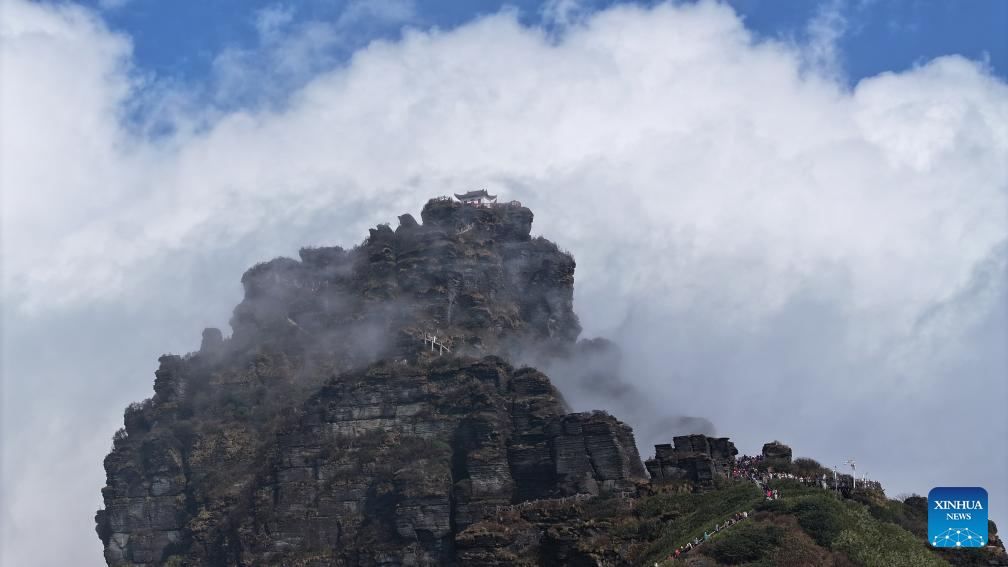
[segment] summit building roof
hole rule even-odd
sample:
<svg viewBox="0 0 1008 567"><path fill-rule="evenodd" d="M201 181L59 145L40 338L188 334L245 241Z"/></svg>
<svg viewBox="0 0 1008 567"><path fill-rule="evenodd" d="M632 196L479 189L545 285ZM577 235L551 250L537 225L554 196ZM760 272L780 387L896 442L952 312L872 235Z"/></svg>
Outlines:
<svg viewBox="0 0 1008 567"><path fill-rule="evenodd" d="M484 189L476 190L470 191L464 194L455 194L455 197L461 201L472 201L480 199L494 200L498 197L495 195L491 195Z"/></svg>

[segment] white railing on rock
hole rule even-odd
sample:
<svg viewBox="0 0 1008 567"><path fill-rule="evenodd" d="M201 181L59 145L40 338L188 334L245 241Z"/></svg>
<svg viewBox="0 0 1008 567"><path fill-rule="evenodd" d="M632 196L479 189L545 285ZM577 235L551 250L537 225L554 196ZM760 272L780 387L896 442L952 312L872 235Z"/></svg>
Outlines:
<svg viewBox="0 0 1008 567"><path fill-rule="evenodd" d="M451 349L446 345L444 341L436 336L436 334L425 332L423 336L424 345L430 344L431 352L435 352L439 355L447 353L451 354Z"/></svg>

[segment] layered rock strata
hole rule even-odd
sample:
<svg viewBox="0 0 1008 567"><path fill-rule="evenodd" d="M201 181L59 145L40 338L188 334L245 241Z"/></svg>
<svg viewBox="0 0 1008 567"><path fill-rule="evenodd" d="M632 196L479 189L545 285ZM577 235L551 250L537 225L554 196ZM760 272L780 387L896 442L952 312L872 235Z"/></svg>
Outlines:
<svg viewBox="0 0 1008 567"><path fill-rule="evenodd" d="M717 475L726 476L730 474L738 452L733 443L727 438L714 438L702 435L675 436L672 444L660 444L655 446L655 457L646 461L645 465L653 482L664 483L688 481L699 483L711 483Z"/></svg>

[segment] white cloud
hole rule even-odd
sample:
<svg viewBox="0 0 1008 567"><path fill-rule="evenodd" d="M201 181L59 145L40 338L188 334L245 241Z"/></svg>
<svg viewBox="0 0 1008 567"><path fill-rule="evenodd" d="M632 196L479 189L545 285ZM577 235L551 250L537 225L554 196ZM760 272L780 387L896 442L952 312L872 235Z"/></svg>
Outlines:
<svg viewBox="0 0 1008 567"><path fill-rule="evenodd" d="M294 8L288 5L276 4L264 8L257 11L254 19L255 27L261 38L273 38L283 32L284 28L290 24L294 19Z"/></svg>
<svg viewBox="0 0 1008 567"><path fill-rule="evenodd" d="M540 12L544 22L565 28L583 21L585 17L589 14L590 8L581 0L549 0L543 3Z"/></svg>
<svg viewBox="0 0 1008 567"><path fill-rule="evenodd" d="M344 28L365 22L378 22L400 24L413 20L416 16L416 8L413 0L384 0L380 1L360 0L351 0L341 14L337 23L339 27Z"/></svg>
<svg viewBox="0 0 1008 567"><path fill-rule="evenodd" d="M68 552L101 564L87 512L100 504L101 458L125 402L147 396L157 353L195 348L202 325L225 324L244 266L305 244L355 244L368 226L418 208L426 198L478 185L527 202L537 214L534 228L572 251L578 260L577 306L589 335L613 335L628 352L628 378L646 389L655 406L623 414L635 421L662 413L704 415L749 451L773 436L795 441L796 451L832 462L851 452L896 493L939 485L986 485L999 511L1008 510L1003 484L1008 464L986 445L961 444L956 456L934 451L980 430L988 441L1005 438L1005 291L1008 88L982 65L957 57L940 58L904 72L868 78L849 91L826 74L803 69L809 54L791 44L755 41L731 9L713 4L610 9L556 36L517 24L514 13L497 14L449 32L408 31L400 42L373 42L336 70L318 72L280 108L167 118L209 126L158 139L143 138L122 124L123 105L140 94L131 76L128 39L111 33L85 10L6 1L3 8L0 92L4 346L3 563L61 565ZM944 407L951 384L984 394L962 406ZM311 59L310 48L287 58L277 46L278 61ZM65 534L63 548L41 543L53 533ZM282 19L269 25L284 46ZM53 517L56 505L74 512Z"/></svg>
<svg viewBox="0 0 1008 567"><path fill-rule="evenodd" d="M841 53L838 43L847 32L849 25L848 17L844 12L844 4L839 0L833 0L819 4L815 16L808 22L805 32L809 36L804 54L806 62L820 73L839 78L843 76L842 68Z"/></svg>
<svg viewBox="0 0 1008 567"><path fill-rule="evenodd" d="M416 11L412 0L352 1L345 5L336 17L328 19L298 13L296 5L277 3L254 12L253 23L258 35L257 41L251 46L229 46L216 55L213 64L213 101L222 107L275 103L284 100L289 92L301 87L322 70L334 66L343 53L366 41L377 30L394 30L416 19Z"/></svg>

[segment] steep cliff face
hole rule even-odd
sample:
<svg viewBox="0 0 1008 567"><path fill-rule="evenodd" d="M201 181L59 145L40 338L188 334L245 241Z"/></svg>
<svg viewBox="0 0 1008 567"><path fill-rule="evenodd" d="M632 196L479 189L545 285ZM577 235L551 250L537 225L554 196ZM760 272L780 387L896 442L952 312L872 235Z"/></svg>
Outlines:
<svg viewBox="0 0 1008 567"><path fill-rule="evenodd" d="M239 529L240 557L247 563L310 555L343 564L409 563L448 564L455 562L455 535L502 506L515 502L626 488L645 477L629 428L604 414L565 414L547 377L531 369L514 370L495 356L477 361L442 360L425 367L382 366L325 386L293 415L278 432L268 473L254 480L255 511Z"/></svg>
<svg viewBox="0 0 1008 567"><path fill-rule="evenodd" d="M533 213L521 206L475 207L446 200L431 200L422 211L423 225L404 214L396 230L379 225L358 248L303 248L300 261L281 258L251 268L242 278L246 297L234 310L231 338L208 328L196 354L161 357L152 399L130 406L105 463L108 478L96 524L109 565L366 565L453 564L460 561L460 537L471 560L481 547L462 533L514 503L625 491L647 478L629 427L603 412L570 414L547 377L532 368L515 368L494 354L533 344L541 351L571 346L581 330L572 308L574 260L547 240L529 238ZM520 553L533 558L542 544L545 528L527 530Z"/></svg>

